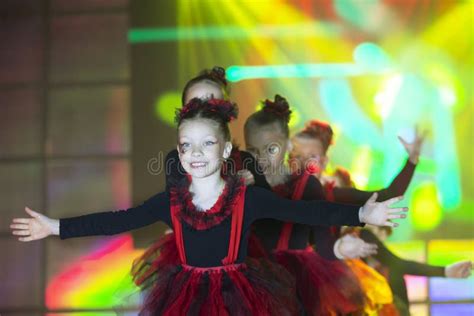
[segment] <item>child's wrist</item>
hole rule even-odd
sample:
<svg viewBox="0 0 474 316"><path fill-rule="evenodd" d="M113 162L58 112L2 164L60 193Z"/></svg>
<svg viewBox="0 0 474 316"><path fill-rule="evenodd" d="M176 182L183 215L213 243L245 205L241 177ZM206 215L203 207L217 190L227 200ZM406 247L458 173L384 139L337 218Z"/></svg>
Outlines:
<svg viewBox="0 0 474 316"><path fill-rule="evenodd" d="M341 260L345 259L345 258L340 249L340 247L342 240L340 237L335 243L333 249L334 253L337 258Z"/></svg>
<svg viewBox="0 0 474 316"><path fill-rule="evenodd" d="M363 206L359 208L358 216L359 220L361 223L365 223L364 217L363 214Z"/></svg>
<svg viewBox="0 0 474 316"><path fill-rule="evenodd" d="M52 234L55 235L59 235L60 233L60 220L52 220Z"/></svg>

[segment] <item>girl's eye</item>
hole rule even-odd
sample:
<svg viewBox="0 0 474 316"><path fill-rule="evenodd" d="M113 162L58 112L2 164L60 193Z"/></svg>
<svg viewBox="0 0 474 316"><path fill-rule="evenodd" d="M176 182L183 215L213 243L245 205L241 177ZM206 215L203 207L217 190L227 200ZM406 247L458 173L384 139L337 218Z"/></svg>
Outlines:
<svg viewBox="0 0 474 316"><path fill-rule="evenodd" d="M206 141L205 144L205 146L211 146L217 143L213 141Z"/></svg>
<svg viewBox="0 0 474 316"><path fill-rule="evenodd" d="M188 143L181 143L180 146L181 151L183 152L187 150L190 146L190 144Z"/></svg>
<svg viewBox="0 0 474 316"><path fill-rule="evenodd" d="M280 147L278 145L274 144L275 145L271 145L268 149L268 151L271 155L275 155L279 153L280 149Z"/></svg>

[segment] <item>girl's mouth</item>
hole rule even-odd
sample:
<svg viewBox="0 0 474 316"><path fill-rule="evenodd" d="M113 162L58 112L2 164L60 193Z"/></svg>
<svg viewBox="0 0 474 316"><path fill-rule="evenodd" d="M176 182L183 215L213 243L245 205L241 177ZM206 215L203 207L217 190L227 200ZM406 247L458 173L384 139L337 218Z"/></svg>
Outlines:
<svg viewBox="0 0 474 316"><path fill-rule="evenodd" d="M190 164L191 168L195 169L200 168L202 168L206 166L208 164L205 162L193 162L191 163Z"/></svg>

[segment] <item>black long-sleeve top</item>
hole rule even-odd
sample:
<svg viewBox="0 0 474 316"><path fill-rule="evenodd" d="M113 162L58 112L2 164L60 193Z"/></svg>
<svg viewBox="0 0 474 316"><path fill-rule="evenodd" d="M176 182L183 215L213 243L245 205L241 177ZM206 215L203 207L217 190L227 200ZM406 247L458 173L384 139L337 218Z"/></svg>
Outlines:
<svg viewBox="0 0 474 316"><path fill-rule="evenodd" d="M245 151L238 150L235 146L232 150L232 155L226 161L225 169L231 174L233 174L237 171L245 169L249 170L254 177L255 183L256 186L270 190L271 188L266 179L262 171L259 169L255 159L251 154ZM176 149L168 153L165 160L166 172L166 184L168 189L172 182L181 180L186 173L180 162L178 152Z"/></svg>
<svg viewBox="0 0 474 316"><path fill-rule="evenodd" d="M313 226L301 224L294 224L292 228L289 244L289 249L304 249L308 246L308 242L310 238L310 233L313 234L313 241L317 251L322 256L327 259L336 259L333 249L336 238L330 231L329 226ZM276 248L284 223L273 219L266 219L255 222L254 227L254 232L261 242L266 251L269 253ZM304 190L301 200L309 201L316 200L325 200L322 186L318 179L314 177L309 177ZM290 190L293 190L294 183L288 183ZM293 210L297 212L298 210Z"/></svg>
<svg viewBox="0 0 474 316"><path fill-rule="evenodd" d="M296 201L280 198L273 193L261 188L250 186L246 191L245 197L244 216L241 241L237 262L243 262L247 254L247 242L251 226L256 220L270 218L282 221L313 225L341 225L356 226L361 225L359 218L359 207L350 205L336 204L323 201ZM113 235L148 225L161 220L171 228L170 203L170 197L169 192L163 192L154 196L138 206L126 210L96 213L69 218L60 219L60 235L61 239L84 236L99 235ZM230 215L226 220L208 230L197 230L182 221L185 250L188 264L193 266L204 267L220 266L223 258L227 255L231 225Z"/></svg>
<svg viewBox="0 0 474 316"><path fill-rule="evenodd" d="M366 242L376 244L378 247L377 254L372 256L380 265L378 268L387 278L393 293L408 306L409 303L404 275L411 275L435 277L441 277L445 275L444 267L430 265L413 261L403 259L394 254L370 231L364 228L360 233L360 237Z"/></svg>
<svg viewBox="0 0 474 316"><path fill-rule="evenodd" d="M334 201L359 205L363 205L373 193L378 192L378 197L377 201L382 201L402 195L405 193L410 183L416 167L408 158L404 166L397 176L396 176L388 187L379 191L362 191L351 187L347 188L336 187L333 190Z"/></svg>

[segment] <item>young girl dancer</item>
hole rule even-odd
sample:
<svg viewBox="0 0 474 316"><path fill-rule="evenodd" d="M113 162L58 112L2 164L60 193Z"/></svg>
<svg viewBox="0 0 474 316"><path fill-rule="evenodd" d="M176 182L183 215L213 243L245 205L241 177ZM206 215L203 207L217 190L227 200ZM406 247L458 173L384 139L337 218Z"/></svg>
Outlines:
<svg viewBox="0 0 474 316"><path fill-rule="evenodd" d="M327 150L332 143L333 132L329 124L315 120L308 123L305 129L296 134L292 139L293 148L290 154L291 167L297 170L303 166L311 166L314 175L323 182L327 200L361 205L366 197L371 196L374 192L361 191L354 188L339 187L335 186L335 182L323 175L325 169L328 162ZM346 263L357 276L367 296L367 311L373 311L382 308L389 310L392 302L389 285L382 275L369 268L362 260L346 260ZM423 141L423 137L417 134L415 141L410 144L400 138L400 140L409 154L409 158L404 167L392 182L390 186L385 189L378 191L379 198L384 199L399 195L404 194L412 178L416 166ZM340 236L340 228L334 227L333 232L336 236Z"/></svg>
<svg viewBox="0 0 474 316"><path fill-rule="evenodd" d="M182 93L182 104L183 106L193 98L229 100L230 92L230 88L226 78L225 69L216 65L211 70L205 69L198 75L187 82ZM233 146L231 156L225 162L223 167L225 172L229 174L237 173L244 178L247 184L255 184L260 187L270 189L270 188L254 159L248 152L239 150L237 146ZM169 186L169 179L178 179L187 174L179 162L178 150L173 150L167 154L165 161L167 182Z"/></svg>
<svg viewBox="0 0 474 316"><path fill-rule="evenodd" d="M402 200L398 198L379 203L370 198L363 207L318 201L295 201L279 198L266 190L252 186L247 187L234 177L221 177L222 161L230 156L232 146L227 122L236 117L236 107L227 101L193 99L177 113L179 159L188 176L165 192L157 194L139 206L122 211L104 212L57 220L26 208L30 218L14 218L12 224L13 234L19 236L19 241L31 241L58 234L62 239L83 236L116 234L161 221L173 228L178 258L160 257L153 264L156 268L158 278L149 291L142 311L142 315L284 315L293 313L287 289L259 275L258 269L253 269L243 263L247 253L247 239L252 223L264 217L313 225L359 225L366 224L396 226L391 220L405 217L406 208L389 208L391 204Z"/></svg>
<svg viewBox="0 0 474 316"><path fill-rule="evenodd" d="M349 236L337 240L332 237L328 227L312 226L287 223L267 219L255 222L254 231L268 253L273 254L278 262L295 276L298 296L302 303L306 314L315 315L347 314L362 309L364 305L364 296L356 278L344 264L335 258L366 256L375 253L376 247L357 238ZM285 99L277 95L274 101L266 100L261 109L250 116L245 123L245 135L246 149L255 156L265 174L266 179L272 187L273 191L282 197L298 200L325 200L322 187L318 180L307 173L291 174L289 169L285 162L285 155L289 146L289 129L288 124L291 112ZM309 237L312 230L315 234L314 242L318 253L308 246Z"/></svg>
<svg viewBox="0 0 474 316"><path fill-rule="evenodd" d="M333 132L329 124L316 120L309 121L305 128L293 136L291 140L292 144L292 149L290 153L290 165L294 171L310 166L313 168L313 174L321 180L324 184L327 197L332 200L344 203L361 204L375 192L362 191L352 188L346 188L336 187L329 181L325 181L323 175L329 160L327 153L330 146L333 142ZM414 143L408 143L400 137L399 138L407 152L409 156L404 167L387 188L377 191L379 201L404 194L413 176L418 160L424 137L417 133Z"/></svg>

